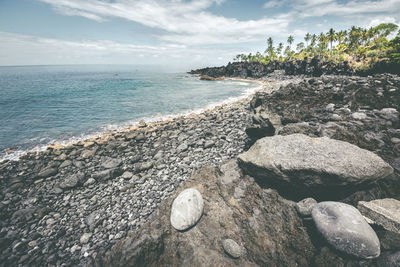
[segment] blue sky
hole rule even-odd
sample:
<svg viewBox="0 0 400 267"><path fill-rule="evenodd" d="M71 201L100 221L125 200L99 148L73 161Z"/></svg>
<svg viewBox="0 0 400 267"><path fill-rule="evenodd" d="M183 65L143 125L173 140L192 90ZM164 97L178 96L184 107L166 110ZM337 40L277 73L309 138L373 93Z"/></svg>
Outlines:
<svg viewBox="0 0 400 267"><path fill-rule="evenodd" d="M295 36L295 44L303 40L305 33L316 33L325 32L332 27L338 30L349 28L353 25L365 27L374 26L382 22L400 23L400 0L300 0L296 1L282 0L113 0L0 0L0 65L77 64L151 64L167 66L181 70L212 65L224 65L239 53L247 53L265 50L266 40L270 35L276 43L284 42L290 34Z"/></svg>

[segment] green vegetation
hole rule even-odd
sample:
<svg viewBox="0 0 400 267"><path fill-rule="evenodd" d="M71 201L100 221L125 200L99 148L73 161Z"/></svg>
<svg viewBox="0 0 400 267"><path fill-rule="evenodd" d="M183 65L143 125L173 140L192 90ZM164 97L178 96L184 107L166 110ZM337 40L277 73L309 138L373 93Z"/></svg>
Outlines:
<svg viewBox="0 0 400 267"><path fill-rule="evenodd" d="M263 55L259 51L255 55L251 54L240 54L235 57L233 61L246 62L255 62L268 63L275 60L283 61L292 60L300 60L307 58L319 56L322 61L331 61L335 63L346 61L354 68L365 68L379 61L387 60L390 63L400 63L400 29L392 40L387 39L399 29L398 25L391 23L383 23L377 26L365 29L353 26L348 31L336 31L332 28L326 33L322 32L318 35L307 33L304 38L305 43L301 42L297 43L296 50L292 50L292 45L294 42L294 36L289 36L287 40L287 45L284 50L284 43L279 43L275 48L273 39L270 36L267 41L267 47Z"/></svg>

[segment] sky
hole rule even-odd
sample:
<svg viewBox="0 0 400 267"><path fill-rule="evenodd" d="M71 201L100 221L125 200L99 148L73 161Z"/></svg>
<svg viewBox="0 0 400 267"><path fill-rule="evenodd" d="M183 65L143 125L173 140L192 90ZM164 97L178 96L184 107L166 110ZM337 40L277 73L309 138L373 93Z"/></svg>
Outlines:
<svg viewBox="0 0 400 267"><path fill-rule="evenodd" d="M199 67L224 65L233 59L234 55L265 50L267 37L272 37L275 44L285 41L290 34L296 38L293 46L302 41L307 32L316 34L327 31L331 28L342 30L355 26L368 27L384 22L400 23L400 0L215 0L23 0L0 0L0 66L71 64L124 64L165 66L173 70L185 71Z"/></svg>

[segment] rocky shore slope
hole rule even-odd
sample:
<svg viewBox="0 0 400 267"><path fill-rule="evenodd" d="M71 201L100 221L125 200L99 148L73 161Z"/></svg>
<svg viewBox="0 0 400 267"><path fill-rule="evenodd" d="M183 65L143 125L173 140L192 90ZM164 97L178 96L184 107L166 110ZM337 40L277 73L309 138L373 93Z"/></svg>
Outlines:
<svg viewBox="0 0 400 267"><path fill-rule="evenodd" d="M398 207L400 196L400 76L386 74L368 77L348 76L323 76L319 78L288 77L273 71L269 76L262 75L266 86L250 99L195 115L149 125L143 124L136 129L61 148L54 147L42 153L28 155L18 161L0 163L1 266L32 265L49 266L72 265L105 266L211 266L398 266L400 262L400 213ZM193 197L181 196L185 188L197 193ZM177 225L189 225L183 231ZM180 204L174 204L179 196Z"/></svg>
<svg viewBox="0 0 400 267"><path fill-rule="evenodd" d="M215 165L235 157L244 150L248 141L245 130L251 121L249 110L249 98L201 113L150 124L141 123L136 128L126 131L106 134L101 137L67 146L51 146L44 152L27 154L18 161L8 161L0 163L0 214L1 218L0 243L0 266L23 265L51 266L68 265L85 265L91 263L96 256L108 250L129 232L138 229L154 212L162 201L172 194L180 184L188 178L193 171L205 165ZM265 85L265 90L277 90L281 84L287 84L288 80L280 83L272 82Z"/></svg>
<svg viewBox="0 0 400 267"><path fill-rule="evenodd" d="M215 167L204 167L197 172L168 199L160 207L152 218L139 231L133 232L114 246L105 256L95 261L98 266L158 266L162 265L189 266L400 266L400 260L400 189L399 185L400 173L399 129L400 77L386 74L372 77L325 76L320 78L310 78L284 86L273 92L258 92L251 101L252 122L245 131L249 134L251 148L234 159ZM198 196L186 198L186 205L182 203L182 195L188 189L198 191ZM188 229L176 229L172 222L179 220L192 223ZM180 199L180 214L176 215L175 199ZM202 211L201 217L197 216L198 210Z"/></svg>

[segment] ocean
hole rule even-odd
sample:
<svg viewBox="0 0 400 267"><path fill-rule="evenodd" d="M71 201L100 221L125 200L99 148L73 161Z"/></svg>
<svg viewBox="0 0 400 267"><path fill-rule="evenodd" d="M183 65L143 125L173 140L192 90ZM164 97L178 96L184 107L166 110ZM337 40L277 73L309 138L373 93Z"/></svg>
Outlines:
<svg viewBox="0 0 400 267"><path fill-rule="evenodd" d="M67 144L112 130L135 124L142 120L147 121L159 120L169 116L197 112L225 102L229 102L249 94L257 88L260 84L239 80L209 81L201 81L198 76L181 73L170 73L152 68L127 65L59 65L55 66L30 66L0 67L0 161L7 159L14 160L28 151L37 151L44 150L47 145L55 143Z"/></svg>

